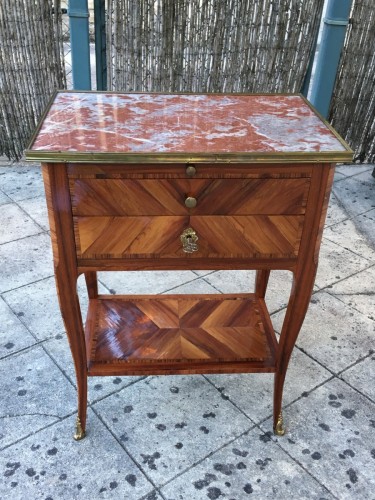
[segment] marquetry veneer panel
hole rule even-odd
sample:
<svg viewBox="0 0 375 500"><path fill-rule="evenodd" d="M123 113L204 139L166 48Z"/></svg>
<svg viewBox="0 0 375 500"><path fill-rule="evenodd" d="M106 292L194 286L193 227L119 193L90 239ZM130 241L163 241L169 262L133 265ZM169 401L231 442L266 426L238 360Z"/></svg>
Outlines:
<svg viewBox="0 0 375 500"><path fill-rule="evenodd" d="M179 215L194 214L209 215L213 214L222 215L230 214L235 215L266 214L304 214L309 186L309 179L301 178L299 179L160 179L156 180L144 179L79 179L71 180L70 185L72 200L73 214L81 216L116 215ZM197 206L193 209L186 208L184 203L186 196L194 196L197 200Z"/></svg>
<svg viewBox="0 0 375 500"><path fill-rule="evenodd" d="M252 294L239 295L173 296L122 297L102 296L90 302L86 332L90 374L132 372L149 367L152 372L169 372L180 373L198 366L207 372L213 369L228 370L228 363L241 362L241 371L260 371L272 371L275 364L275 353L276 339L263 303Z"/></svg>
<svg viewBox="0 0 375 500"><path fill-rule="evenodd" d="M198 236L198 251L188 255L192 258L225 258L229 257L246 258L254 257L279 258L292 258L297 256L300 241L304 216L273 216L260 215L256 216L203 216L107 217L74 217L77 254L79 259L137 258L180 258L187 255L183 252L180 236L184 229L190 226L195 230Z"/></svg>

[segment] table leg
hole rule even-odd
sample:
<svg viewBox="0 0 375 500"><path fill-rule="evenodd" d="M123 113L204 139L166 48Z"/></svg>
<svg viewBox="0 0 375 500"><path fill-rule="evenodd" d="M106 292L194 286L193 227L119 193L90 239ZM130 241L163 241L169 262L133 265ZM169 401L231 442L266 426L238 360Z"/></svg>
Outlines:
<svg viewBox="0 0 375 500"><path fill-rule="evenodd" d="M69 287L69 283L57 268L55 272L56 285L58 293L61 313L63 318L69 342L75 368L78 393L78 414L76 424L76 431L74 435L74 439L79 440L85 437L86 420L87 412L87 375L86 348L85 344L81 313L78 296L75 287Z"/></svg>
<svg viewBox="0 0 375 500"><path fill-rule="evenodd" d="M90 272L86 272L84 273L88 294L90 299L97 298L98 296L98 289L97 274L94 270Z"/></svg>
<svg viewBox="0 0 375 500"><path fill-rule="evenodd" d="M267 270L257 270L256 272L255 285L255 294L260 298L265 298L268 282L270 274L270 270L265 269Z"/></svg>
<svg viewBox="0 0 375 500"><path fill-rule="evenodd" d="M285 378L289 362L296 340L303 323L309 304L312 292L317 268L317 264L312 264L309 269L305 269L304 273L294 274L292 289L280 337L276 370L274 381L274 398L273 423L274 433L282 436L285 432L283 424L282 409L282 397Z"/></svg>
<svg viewBox="0 0 375 500"><path fill-rule="evenodd" d="M75 439L82 439L85 435L87 408L87 367L85 339L80 306L77 291L77 283L78 275L76 249L75 244L73 222L71 215L72 211L69 189L69 182L65 164L43 164L42 168L45 187L51 233L52 246L54 261L55 278L60 307L66 330L71 350L75 368L78 392L78 414L76 428ZM89 293L94 293L93 276L89 276L90 289Z"/></svg>

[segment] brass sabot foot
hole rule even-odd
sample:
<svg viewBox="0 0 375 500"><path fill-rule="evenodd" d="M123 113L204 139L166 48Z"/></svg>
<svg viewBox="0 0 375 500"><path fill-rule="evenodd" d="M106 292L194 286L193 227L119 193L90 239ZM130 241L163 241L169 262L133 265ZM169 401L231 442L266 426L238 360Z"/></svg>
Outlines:
<svg viewBox="0 0 375 500"><path fill-rule="evenodd" d="M274 434L278 436L283 436L285 433L285 429L283 425L283 419L282 412L280 412L277 422L274 428Z"/></svg>
<svg viewBox="0 0 375 500"><path fill-rule="evenodd" d="M77 441L83 439L86 435L86 434L82 427L81 422L79 417L77 417L76 424L76 431L74 435L74 439Z"/></svg>

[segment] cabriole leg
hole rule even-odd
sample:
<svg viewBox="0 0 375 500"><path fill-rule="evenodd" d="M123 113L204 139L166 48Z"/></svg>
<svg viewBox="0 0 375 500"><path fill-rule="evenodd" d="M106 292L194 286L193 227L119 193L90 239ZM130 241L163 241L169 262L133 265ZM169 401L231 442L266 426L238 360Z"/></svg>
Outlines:
<svg viewBox="0 0 375 500"><path fill-rule="evenodd" d="M279 341L276 371L274 381L274 397L273 420L273 428L276 435L282 436L285 432L282 411L282 397L286 373L292 352L297 338L305 317L309 304L312 292L317 266L313 264L308 273L306 269L303 274L298 276L294 275L293 284L291 293Z"/></svg>

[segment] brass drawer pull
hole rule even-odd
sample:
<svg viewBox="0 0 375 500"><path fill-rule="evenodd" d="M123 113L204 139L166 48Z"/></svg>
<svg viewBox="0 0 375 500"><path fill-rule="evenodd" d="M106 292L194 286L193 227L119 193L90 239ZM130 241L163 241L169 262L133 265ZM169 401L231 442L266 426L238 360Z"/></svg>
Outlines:
<svg viewBox="0 0 375 500"><path fill-rule="evenodd" d="M186 175L190 177L194 176L196 173L196 169L194 165L190 164L191 165L187 165L186 170Z"/></svg>
<svg viewBox="0 0 375 500"><path fill-rule="evenodd" d="M189 228L185 229L181 235L180 238L182 243L183 249L184 252L188 253L192 253L198 250L198 246L197 243L198 237L196 233L193 229L189 227Z"/></svg>
<svg viewBox="0 0 375 500"><path fill-rule="evenodd" d="M185 206L188 208L192 208L196 207L197 203L197 202L196 198L188 196L185 200Z"/></svg>

